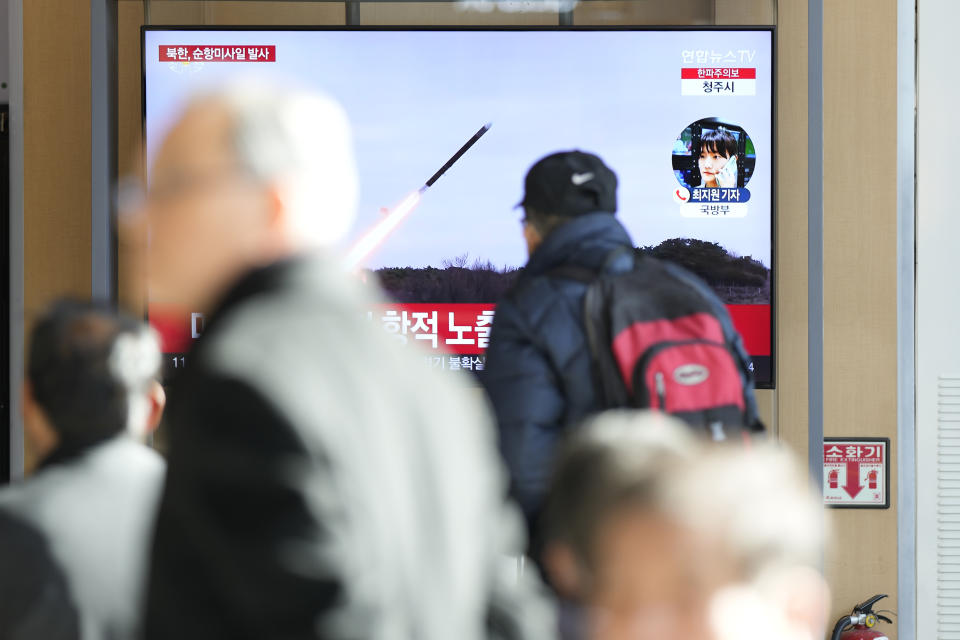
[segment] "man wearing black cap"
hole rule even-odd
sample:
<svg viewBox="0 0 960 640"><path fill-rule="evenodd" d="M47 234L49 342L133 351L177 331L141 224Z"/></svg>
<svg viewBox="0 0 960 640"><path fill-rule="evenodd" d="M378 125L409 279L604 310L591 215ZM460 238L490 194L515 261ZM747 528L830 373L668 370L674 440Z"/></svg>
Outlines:
<svg viewBox="0 0 960 640"><path fill-rule="evenodd" d="M531 167L525 179L523 233L531 256L517 283L499 303L488 349L484 383L492 401L499 423L501 447L510 471L514 493L530 523L534 522L545 493L554 450L565 430L601 407L595 392L582 308L587 285L583 281L563 276L563 269L617 274L631 269L633 242L615 216L617 176L598 156L580 151L566 151L544 157Z"/></svg>

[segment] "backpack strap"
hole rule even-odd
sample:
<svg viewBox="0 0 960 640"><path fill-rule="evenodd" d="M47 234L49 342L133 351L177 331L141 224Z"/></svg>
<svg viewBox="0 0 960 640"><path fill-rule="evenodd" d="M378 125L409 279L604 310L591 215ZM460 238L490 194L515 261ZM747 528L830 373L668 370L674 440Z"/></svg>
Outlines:
<svg viewBox="0 0 960 640"><path fill-rule="evenodd" d="M618 393L605 383L600 370L605 366L614 366L606 362L604 346L607 338L597 332L603 332L590 318L603 308L603 295L594 285L601 277L609 272L611 266L626 253L633 259L633 252L630 247L619 246L608 253L599 269L591 269L583 266L566 264L558 266L545 272L546 276L570 280L584 284L587 288L582 307L585 323L584 328L587 347L589 351L594 391L602 407L626 406L627 399L625 388ZM634 259L631 268L637 266Z"/></svg>

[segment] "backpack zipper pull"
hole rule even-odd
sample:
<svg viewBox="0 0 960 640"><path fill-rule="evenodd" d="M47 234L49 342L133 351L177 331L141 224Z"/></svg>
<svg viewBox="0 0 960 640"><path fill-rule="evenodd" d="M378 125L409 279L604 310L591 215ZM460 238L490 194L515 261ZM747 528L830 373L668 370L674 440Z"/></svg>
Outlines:
<svg viewBox="0 0 960 640"><path fill-rule="evenodd" d="M666 411L665 399L666 389L663 372L656 372L655 377L655 386L659 404L658 408L662 411Z"/></svg>

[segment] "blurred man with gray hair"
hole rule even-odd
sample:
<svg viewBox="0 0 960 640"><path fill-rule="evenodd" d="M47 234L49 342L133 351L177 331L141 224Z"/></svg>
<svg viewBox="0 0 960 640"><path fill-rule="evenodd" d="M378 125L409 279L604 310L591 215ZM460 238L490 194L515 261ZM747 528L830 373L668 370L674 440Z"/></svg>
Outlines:
<svg viewBox="0 0 960 640"><path fill-rule="evenodd" d="M17 639L77 637L87 640L139 638L149 546L162 486L165 465L160 456L142 444L143 437L158 424L166 401L158 380L161 352L155 335L141 322L119 315L101 304L62 300L38 318L32 332L22 404L25 438L39 465L33 476L0 492L0 515L20 524L20 535L0 540L0 595L13 592L22 605L19 618L7 609L0 618L0 637ZM34 572L45 566L43 577L16 567L33 567ZM31 543L27 531L34 531L39 539ZM20 557L10 557L11 548L19 548ZM25 593L36 593L32 602L25 601Z"/></svg>
<svg viewBox="0 0 960 640"><path fill-rule="evenodd" d="M813 640L824 637L829 592L819 571L825 540L822 507L789 453L769 443L752 447L710 446L696 439L683 424L663 415L622 411L603 414L592 421L564 447L555 470L544 513L545 545L543 563L564 601L562 627L564 640L760 640L771 635L794 640Z"/></svg>
<svg viewBox="0 0 960 640"><path fill-rule="evenodd" d="M522 550L520 517L505 500L506 486L484 407L467 391L430 375L415 358L362 316L379 301L342 267L331 246L343 237L353 219L357 182L347 117L333 100L279 89L235 86L191 102L170 130L153 161L150 185L141 210L128 218L149 225L148 276L152 299L206 314L205 332L192 351L171 403L169 426L170 468L156 532L147 616L147 638L345 638L371 640L479 640L483 638L540 638L549 616L530 586L518 583L503 555Z"/></svg>

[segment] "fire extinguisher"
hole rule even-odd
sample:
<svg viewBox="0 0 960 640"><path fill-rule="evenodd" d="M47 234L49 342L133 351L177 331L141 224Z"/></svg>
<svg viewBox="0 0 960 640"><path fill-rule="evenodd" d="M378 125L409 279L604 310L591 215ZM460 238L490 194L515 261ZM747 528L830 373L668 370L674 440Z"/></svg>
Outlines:
<svg viewBox="0 0 960 640"><path fill-rule="evenodd" d="M876 470L871 470L868 475L868 484L869 482L868 489L878 489L878 474Z"/></svg>
<svg viewBox="0 0 960 640"><path fill-rule="evenodd" d="M835 470L831 470L828 476L828 484L829 488L836 489L839 485L839 475L838 470L834 469Z"/></svg>
<svg viewBox="0 0 960 640"><path fill-rule="evenodd" d="M835 625L831 640L887 640L886 633L872 629L880 620L892 624L892 620L873 611L873 606L880 600L888 596L884 594L878 594L864 602L855 606L850 614L839 619Z"/></svg>

